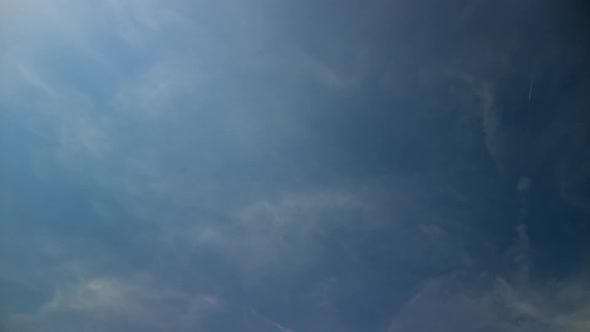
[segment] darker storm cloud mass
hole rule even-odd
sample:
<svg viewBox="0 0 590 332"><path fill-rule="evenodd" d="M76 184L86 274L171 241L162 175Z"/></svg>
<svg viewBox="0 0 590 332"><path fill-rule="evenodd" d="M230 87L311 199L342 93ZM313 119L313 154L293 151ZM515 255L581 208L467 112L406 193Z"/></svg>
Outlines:
<svg viewBox="0 0 590 332"><path fill-rule="evenodd" d="M543 1L253 1L111 0L103 1L7 0L0 3L0 331L114 331L259 331L263 332L348 331L416 332L421 331L589 331L590 325L590 47L586 24L590 12L584 4Z"/></svg>

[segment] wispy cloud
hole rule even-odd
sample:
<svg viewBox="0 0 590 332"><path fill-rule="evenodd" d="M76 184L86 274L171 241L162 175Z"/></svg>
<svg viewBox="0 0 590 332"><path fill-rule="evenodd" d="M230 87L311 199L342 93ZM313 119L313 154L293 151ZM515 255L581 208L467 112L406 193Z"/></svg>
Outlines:
<svg viewBox="0 0 590 332"><path fill-rule="evenodd" d="M113 322L125 322L151 330L159 330L164 329L172 331L181 330L198 326L209 312L222 309L223 301L214 294L193 294L167 289L154 283L147 275L138 274L130 277L114 276L88 276L84 277L71 275L55 289L53 298L35 313L13 317L26 328L35 330L47 322L51 322L52 327L68 331L75 329L78 323L76 319L61 319L65 315L71 317L80 317L84 316L97 327L104 327Z"/></svg>
<svg viewBox="0 0 590 332"><path fill-rule="evenodd" d="M386 7L381 1L362 8L347 1L341 4L230 0L218 1L109 0L101 2L63 0L0 1L0 103L9 121L0 122L3 152L12 168L0 164L2 180L0 217L10 221L1 278L21 281L25 288L48 290L51 298L25 312L8 313L15 330L44 331L48 325L60 331L194 330L221 311L222 320L242 322L270 331L363 330L366 323L385 324L395 308L403 307L393 319L390 331L474 331L583 330L589 325L587 296L588 286L581 275L554 281L534 279L534 241L527 203L544 182L527 170L511 175L510 137L494 79L474 74L443 77L436 66L451 62L460 67L472 54L433 55L428 36L428 19L415 25L404 17L415 9ZM587 204L580 184L588 173L581 166L561 167L562 196L579 207ZM507 276L477 275L481 266L505 252L517 273ZM495 241L513 228L517 232L513 247L504 251ZM455 99L448 97L448 84L468 84ZM552 164L575 164L566 152ZM539 143L522 154L524 160L546 145ZM535 82L535 101L543 89L540 77ZM522 199L521 211L512 211L514 197ZM486 151L501 172L495 172L485 157ZM404 307L403 302L415 287L419 289ZM521 181L506 186L505 175Z"/></svg>
<svg viewBox="0 0 590 332"><path fill-rule="evenodd" d="M583 274L578 277L556 283L548 282L512 283L504 279L497 279L490 283L484 282L485 287L466 284L456 279L440 279L426 282L419 291L399 314L394 318L389 331L394 332L409 332L435 329L442 331L542 331L552 332L563 331L581 332L587 329L589 322L586 315L590 309L590 302L580 300L583 294L587 294L590 288Z"/></svg>
<svg viewBox="0 0 590 332"><path fill-rule="evenodd" d="M586 269L576 275L560 280L537 280L529 274L531 250L526 227L522 224L516 228L516 237L513 248L509 253L517 267L514 273L506 277L491 277L487 274L468 277L459 273L424 281L418 291L393 319L389 329L390 332L408 332L429 330L446 331L543 331L550 332L565 331L580 332L585 330L590 322L585 315L590 309L590 302L587 296L590 290Z"/></svg>

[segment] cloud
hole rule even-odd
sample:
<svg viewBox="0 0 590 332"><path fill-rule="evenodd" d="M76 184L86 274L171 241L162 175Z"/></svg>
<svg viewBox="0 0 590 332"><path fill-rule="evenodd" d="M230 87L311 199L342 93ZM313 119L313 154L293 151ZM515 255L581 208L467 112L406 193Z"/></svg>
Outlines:
<svg viewBox="0 0 590 332"><path fill-rule="evenodd" d="M456 273L423 281L417 292L393 318L388 332L405 332L437 330L442 332L449 331L512 331L516 332L537 331L551 332L564 331L579 332L587 330L590 323L587 314L590 310L588 268L574 275L557 280L537 279L529 273L532 267L531 254L531 246L526 226L521 224L516 227L516 238L512 247L508 254L514 261L515 270L508 276L491 276L487 273L474 274Z"/></svg>
<svg viewBox="0 0 590 332"><path fill-rule="evenodd" d="M172 28L182 26L190 25L189 21L184 17L178 9L175 1L166 2L157 0L142 1L130 0L108 0L105 6L105 17L108 17L115 24L110 30L115 32L118 37L130 46L136 47L148 45L154 41L162 38L162 34L168 33Z"/></svg>
<svg viewBox="0 0 590 332"><path fill-rule="evenodd" d="M58 141L59 146L57 154L60 161L67 165L79 163L82 160L89 158L96 161L103 161L113 149L111 140L99 120L87 115L80 114L79 117L62 118Z"/></svg>
<svg viewBox="0 0 590 332"><path fill-rule="evenodd" d="M178 59L159 59L158 61L143 69L134 77L123 79L113 97L113 103L117 110L136 113L137 120L142 121L141 116L177 116L179 112L185 112L189 109L194 112L198 112L198 105L211 93L211 89L207 84L210 79L206 64L199 64L198 59L193 59L189 62Z"/></svg>
<svg viewBox="0 0 590 332"><path fill-rule="evenodd" d="M282 198L269 200L262 198L245 206L239 207L230 215L228 224L216 226L213 222L203 223L195 223L190 231L181 229L180 240L197 250L204 247L213 249L230 260L239 267L244 278L253 278L260 273L264 274L275 268L302 269L314 261L321 244L317 242L330 230L346 227L355 221L351 216L370 212L371 207L353 194L345 191L321 191L284 194ZM288 266L283 263L289 262Z"/></svg>
<svg viewBox="0 0 590 332"><path fill-rule="evenodd" d="M453 270L473 270L489 263L481 252L501 251L490 234L517 226L518 239L510 258L519 268L520 277L481 278L474 284L457 277L428 280L392 322L392 331L433 330L424 315L451 331L447 316L474 330L501 330L584 326L585 303L568 312L543 304L561 297L569 288L585 293L584 284L575 278L558 285L530 280L530 253L536 239L527 233L533 223L512 213L502 177L488 170L485 149L499 169L512 176L512 137L497 79L473 74L459 99L477 97L480 127L474 115L463 117L462 105L447 104L446 83L421 57L432 56L427 24L390 24L392 11L405 23L405 10L383 10L381 2L363 10L330 6L271 2L208 1L110 0L103 2L37 0L31 8L10 2L10 13L19 12L0 34L0 101L11 117L7 132L20 143L13 148L44 176L40 181L24 173L2 192L3 196L22 195L13 218L17 236L9 240L11 258L33 252L35 264L14 263L18 270L5 272L15 279L23 275L56 292L39 312L10 318L13 323L41 331L45 325L73 330L123 330L123 325L158 330L198 328L210 311L224 310L229 321L254 302L268 320L260 323L270 330L337 325L326 330L351 330L390 314L422 280ZM544 183L533 172L519 170L506 191L531 198ZM582 165L574 180L565 165L560 176L563 197L582 206ZM44 246L22 234L47 232L53 246ZM525 145L522 155L535 163L534 152L545 145ZM466 62L474 53L457 54L456 64ZM406 44L397 29L417 40ZM436 66L450 60L436 52ZM72 271L59 267L76 258ZM535 81L535 101L542 85ZM574 301L564 294L563 303Z"/></svg>
<svg viewBox="0 0 590 332"><path fill-rule="evenodd" d="M590 286L583 274L570 279L557 282L541 282L513 283L501 278L489 281L483 278L475 284L466 283L457 278L445 278L426 281L417 293L392 321L389 332L400 332L425 331L431 330L443 331L545 331L549 332L566 331L585 331L590 323L587 317L590 307L587 295L590 291Z"/></svg>
<svg viewBox="0 0 590 332"><path fill-rule="evenodd" d="M440 237L446 235L446 232L440 227L436 225L424 224L419 224L418 226L420 230L421 231L427 235L431 237Z"/></svg>
<svg viewBox="0 0 590 332"><path fill-rule="evenodd" d="M517 190L519 193L526 194L531 188L532 184L532 180L529 178L525 176L524 176L520 178L518 183L517 186Z"/></svg>
<svg viewBox="0 0 590 332"><path fill-rule="evenodd" d="M46 95L51 98L56 98L57 94L37 73L33 71L25 65L20 64L17 67L21 77L27 83L33 87L38 89Z"/></svg>
<svg viewBox="0 0 590 332"><path fill-rule="evenodd" d="M63 281L55 290L54 297L37 312L30 314L13 316L8 319L9 324L21 324L29 331L36 331L45 324L49 324L55 329L60 329L64 331L72 331L77 328L78 320L74 317L82 317L99 329L115 322L151 330L183 331L193 329L200 325L209 313L222 309L223 305L222 300L213 294L193 294L171 290L157 285L146 276L138 275L126 277L120 276L111 276L72 278Z"/></svg>
<svg viewBox="0 0 590 332"><path fill-rule="evenodd" d="M475 78L468 74L458 74L460 80L463 80L468 86L467 91L464 93L473 95L478 98L478 105L477 110L481 117L481 124L486 147L491 158L499 169L503 169L503 150L502 123L501 114L498 110L496 105L494 87L492 83Z"/></svg>
<svg viewBox="0 0 590 332"><path fill-rule="evenodd" d="M362 81L367 76L368 62L367 55L365 50L358 50L350 57L354 59L348 68L344 69L338 68L335 63L329 61L323 60L312 52L307 51L294 45L276 44L273 48L269 48L256 54L251 54L240 61L253 69L267 73L287 75L292 78L315 83L328 90L354 92L354 90L360 88Z"/></svg>

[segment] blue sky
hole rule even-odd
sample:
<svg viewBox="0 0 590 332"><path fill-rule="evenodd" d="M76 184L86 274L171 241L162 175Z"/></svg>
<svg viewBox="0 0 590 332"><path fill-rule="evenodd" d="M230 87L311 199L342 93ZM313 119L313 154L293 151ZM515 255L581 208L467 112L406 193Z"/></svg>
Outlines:
<svg viewBox="0 0 590 332"><path fill-rule="evenodd" d="M389 331L587 331L590 327L590 285L588 275L590 147L588 104L590 83L582 21L575 8L530 1L427 3L420 5L404 1L210 1L108 0L99 2L64 0L0 0L0 319L2 331Z"/></svg>

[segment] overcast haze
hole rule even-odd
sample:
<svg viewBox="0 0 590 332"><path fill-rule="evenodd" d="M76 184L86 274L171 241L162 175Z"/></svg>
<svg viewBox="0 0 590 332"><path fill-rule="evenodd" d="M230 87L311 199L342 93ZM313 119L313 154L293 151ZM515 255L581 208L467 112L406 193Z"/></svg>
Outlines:
<svg viewBox="0 0 590 332"><path fill-rule="evenodd" d="M150 331L355 332L590 331L590 38L586 32L589 10L580 4L555 1L443 1L141 0L0 0L0 330L5 332Z"/></svg>

